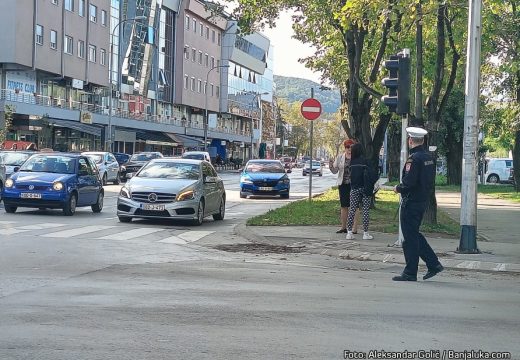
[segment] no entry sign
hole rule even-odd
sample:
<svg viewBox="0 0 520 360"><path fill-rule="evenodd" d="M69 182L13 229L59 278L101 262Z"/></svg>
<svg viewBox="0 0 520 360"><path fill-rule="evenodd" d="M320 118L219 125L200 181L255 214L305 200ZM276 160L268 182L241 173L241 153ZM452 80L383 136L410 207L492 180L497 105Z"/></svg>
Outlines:
<svg viewBox="0 0 520 360"><path fill-rule="evenodd" d="M317 119L320 115L322 111L321 103L317 100L313 98L309 98L304 101L301 106L301 113L304 118L308 120L313 120Z"/></svg>

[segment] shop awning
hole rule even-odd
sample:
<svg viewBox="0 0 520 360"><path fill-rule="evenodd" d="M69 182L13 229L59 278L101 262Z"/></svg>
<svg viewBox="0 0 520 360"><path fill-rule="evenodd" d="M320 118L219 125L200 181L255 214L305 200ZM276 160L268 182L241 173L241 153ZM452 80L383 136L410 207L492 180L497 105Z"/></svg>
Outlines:
<svg viewBox="0 0 520 360"><path fill-rule="evenodd" d="M49 124L54 124L55 126L68 128L72 129L93 135L101 137L102 129L99 127L92 125L80 123L81 122L70 120L64 120L51 118L48 120Z"/></svg>
<svg viewBox="0 0 520 360"><path fill-rule="evenodd" d="M171 139L177 143L178 143L184 147L188 147L191 148L200 146L202 143L202 141L198 139L185 135L171 133L167 133L167 134Z"/></svg>
<svg viewBox="0 0 520 360"><path fill-rule="evenodd" d="M147 144L153 145L168 146L178 146L179 144L164 133L158 132L142 131L136 132L136 139L142 141L143 141Z"/></svg>

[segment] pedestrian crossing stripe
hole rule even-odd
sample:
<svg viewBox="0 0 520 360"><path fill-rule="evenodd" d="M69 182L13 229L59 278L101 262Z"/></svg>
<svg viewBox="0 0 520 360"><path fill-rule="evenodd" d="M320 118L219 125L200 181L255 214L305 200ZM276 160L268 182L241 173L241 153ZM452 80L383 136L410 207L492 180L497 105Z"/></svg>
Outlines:
<svg viewBox="0 0 520 360"><path fill-rule="evenodd" d="M199 240L204 237L214 233L214 231L188 231L177 236L180 238L186 241L187 242L193 242Z"/></svg>
<svg viewBox="0 0 520 360"><path fill-rule="evenodd" d="M141 237L152 234L156 232L167 230L163 228L138 228L134 229L109 235L103 236L97 239L110 240L128 240Z"/></svg>
<svg viewBox="0 0 520 360"><path fill-rule="evenodd" d="M56 238L67 238L80 235L83 235L103 230L106 230L117 226L111 225L110 226L104 225L90 225L87 226L71 229L64 230L56 232L44 234L39 236L45 237Z"/></svg>

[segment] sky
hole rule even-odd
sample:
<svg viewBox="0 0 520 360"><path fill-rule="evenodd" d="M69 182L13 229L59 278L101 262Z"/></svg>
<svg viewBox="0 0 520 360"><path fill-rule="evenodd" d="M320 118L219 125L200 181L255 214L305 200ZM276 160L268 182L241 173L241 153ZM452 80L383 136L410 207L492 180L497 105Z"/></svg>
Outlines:
<svg viewBox="0 0 520 360"><path fill-rule="evenodd" d="M282 12L276 23L276 28L271 29L267 28L262 31L271 41L274 47L274 74L278 75L296 77L311 80L320 83L320 74L307 69L304 65L298 62L298 58L302 58L315 54L311 46L304 44L297 40L292 38L293 35L291 15L287 12Z"/></svg>

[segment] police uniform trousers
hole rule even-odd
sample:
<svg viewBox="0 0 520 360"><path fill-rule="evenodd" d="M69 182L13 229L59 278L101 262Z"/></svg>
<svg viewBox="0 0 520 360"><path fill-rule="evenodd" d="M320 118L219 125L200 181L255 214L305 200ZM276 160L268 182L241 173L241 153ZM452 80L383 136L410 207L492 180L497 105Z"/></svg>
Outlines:
<svg viewBox="0 0 520 360"><path fill-rule="evenodd" d="M405 205L401 207L400 216L401 214L401 227L404 239L402 246L405 258L406 264L404 272L406 274L415 277L417 276L419 259L420 258L425 262L429 270L433 269L440 264L437 256L432 249L423 235L419 231L420 227L426 207L426 202L413 202L409 201Z"/></svg>

